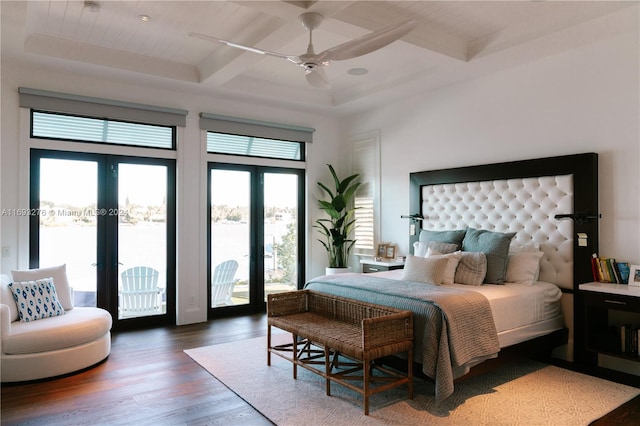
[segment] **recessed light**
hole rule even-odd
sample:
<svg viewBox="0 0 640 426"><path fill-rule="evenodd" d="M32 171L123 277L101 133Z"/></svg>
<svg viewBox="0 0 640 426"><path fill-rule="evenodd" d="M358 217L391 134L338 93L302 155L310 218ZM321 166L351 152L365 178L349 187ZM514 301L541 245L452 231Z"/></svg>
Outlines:
<svg viewBox="0 0 640 426"><path fill-rule="evenodd" d="M88 1L88 0L84 2L84 8L91 12L97 13L100 9L100 3L96 1Z"/></svg>
<svg viewBox="0 0 640 426"><path fill-rule="evenodd" d="M364 75L368 73L368 70L364 68L352 68L347 71L349 75L358 76Z"/></svg>
<svg viewBox="0 0 640 426"><path fill-rule="evenodd" d="M142 15L138 15L138 19L143 22L147 22L151 19L149 15L143 14Z"/></svg>

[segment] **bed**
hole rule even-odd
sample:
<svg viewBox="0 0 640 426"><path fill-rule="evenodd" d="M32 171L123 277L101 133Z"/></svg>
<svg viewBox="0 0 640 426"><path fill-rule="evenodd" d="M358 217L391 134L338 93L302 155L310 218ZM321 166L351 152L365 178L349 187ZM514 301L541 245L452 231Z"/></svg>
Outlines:
<svg viewBox="0 0 640 426"><path fill-rule="evenodd" d="M591 281L590 258L598 246L597 200L597 153L565 156L414 173L410 173L410 196L411 220L420 227L410 238L411 251L404 269L371 274L347 274L319 277L308 282L305 287L327 293L414 311L414 359L421 363L422 372L435 380L436 400L442 400L453 393L455 379L467 373L471 367L497 356L501 349L544 337L564 328L573 328L573 295L579 283ZM454 276L444 270L452 266L451 256L459 257ZM462 255L473 273L457 275L463 264ZM531 270L531 253L536 253L535 271ZM475 264L480 265L485 257L485 270ZM517 262L526 257L525 267ZM477 274L485 274L479 283Z"/></svg>

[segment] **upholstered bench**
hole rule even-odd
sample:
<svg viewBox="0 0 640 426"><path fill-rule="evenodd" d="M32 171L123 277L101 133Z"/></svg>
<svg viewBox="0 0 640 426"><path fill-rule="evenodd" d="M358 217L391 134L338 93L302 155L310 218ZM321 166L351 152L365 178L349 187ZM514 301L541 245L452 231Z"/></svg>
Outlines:
<svg viewBox="0 0 640 426"><path fill-rule="evenodd" d="M293 362L293 378L297 378L297 365L323 376L326 381L326 394L331 395L330 383L336 382L363 395L365 416L369 413L369 395L404 384L408 384L409 398L413 397L412 349L413 345L413 312L401 310L307 290L268 295L267 305L268 327L267 345L268 355L267 363L271 366L271 353ZM407 375L373 363L374 359L407 352ZM272 326L290 332L292 336L292 343L272 346ZM385 384L377 386L371 386L379 381ZM353 382L361 382L362 386L356 386ZM325 367L320 369L317 365Z"/></svg>
<svg viewBox="0 0 640 426"><path fill-rule="evenodd" d="M112 317L106 310L93 307L73 307L71 290L66 277L66 269L63 265L58 267L26 271L12 271L13 279L6 275L2 276L0 287L0 309L1 379L2 383L26 381L53 377L70 373L92 366L107 358L110 353ZM47 314L35 319L29 315L29 311L21 312L13 297L13 293L19 288L30 289L25 283L44 283L42 288L52 291L49 287L53 286L63 312L53 312L47 307ZM24 287L8 286L10 282L22 283ZM51 295L45 291L50 301ZM47 286L47 280L53 285ZM30 303L20 302L24 306ZM37 309L32 306L32 312Z"/></svg>

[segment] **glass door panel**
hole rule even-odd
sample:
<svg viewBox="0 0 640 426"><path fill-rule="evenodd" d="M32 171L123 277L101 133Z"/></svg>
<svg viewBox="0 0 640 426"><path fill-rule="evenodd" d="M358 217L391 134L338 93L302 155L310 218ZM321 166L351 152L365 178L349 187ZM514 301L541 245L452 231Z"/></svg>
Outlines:
<svg viewBox="0 0 640 426"><path fill-rule="evenodd" d="M211 274L210 290L211 295L210 306L215 309L228 306L245 305L250 303L251 232L251 175L250 171L211 169L210 174L210 208L211 217L210 230Z"/></svg>
<svg viewBox="0 0 640 426"><path fill-rule="evenodd" d="M264 173L263 181L264 185L264 287L265 301L267 294L297 290L298 274L297 268L298 262L298 225L297 221L298 215L298 175L283 173Z"/></svg>
<svg viewBox="0 0 640 426"><path fill-rule="evenodd" d="M117 213L118 221L118 318L123 319L166 314L167 307L167 205L168 171L166 165L133 164L120 162L117 166L118 172L118 209Z"/></svg>
<svg viewBox="0 0 640 426"><path fill-rule="evenodd" d="M44 267L66 264L68 278L73 290L73 306L97 306L96 252L97 240L97 225L98 213L97 209L98 193L98 161L92 161L46 158L40 158L39 187L40 191L39 204L39 266Z"/></svg>

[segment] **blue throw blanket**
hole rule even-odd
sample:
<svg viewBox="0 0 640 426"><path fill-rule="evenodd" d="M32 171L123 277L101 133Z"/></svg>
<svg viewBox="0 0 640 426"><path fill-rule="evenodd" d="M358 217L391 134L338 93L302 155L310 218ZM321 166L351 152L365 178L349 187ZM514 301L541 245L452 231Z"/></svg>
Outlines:
<svg viewBox="0 0 640 426"><path fill-rule="evenodd" d="M367 302L412 311L414 315L414 359L422 364L424 373L435 381L436 390L435 395L438 402L449 396L454 392L453 380L467 373L471 367L487 359L495 358L500 350L495 326L488 301L482 294L473 291L447 286L439 286L409 281L395 280L364 274L347 273L318 277L308 282L304 287L317 291Z"/></svg>

